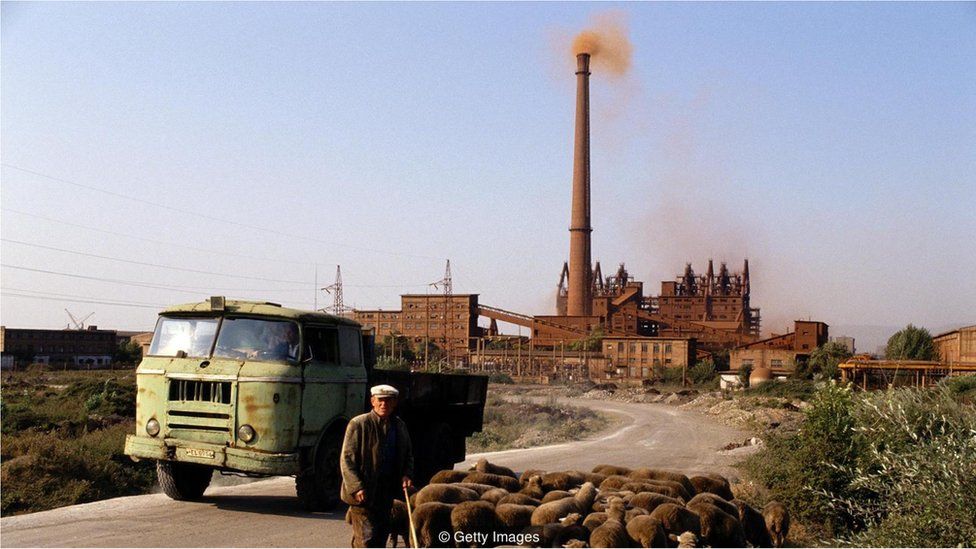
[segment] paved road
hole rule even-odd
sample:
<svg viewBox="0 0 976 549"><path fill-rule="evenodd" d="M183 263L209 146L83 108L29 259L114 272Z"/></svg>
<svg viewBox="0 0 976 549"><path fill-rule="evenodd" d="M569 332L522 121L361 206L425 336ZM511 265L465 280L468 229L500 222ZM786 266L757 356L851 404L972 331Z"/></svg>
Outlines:
<svg viewBox="0 0 976 549"><path fill-rule="evenodd" d="M175 502L160 494L119 498L31 514L0 519L0 544L4 547L165 547L341 547L350 544L350 528L343 522L343 513L306 513L298 509L293 478L277 478L243 485L210 488L201 502ZM600 462L634 467L641 466L667 467L691 473L705 471L731 473L729 466L734 459L716 451L730 441L746 439L748 433L717 424L703 416L664 405L632 404L602 401L582 401L585 405L619 416L621 420L615 430L589 440L538 448L469 455L465 466L486 455L493 462L521 470L527 468L588 470Z"/></svg>

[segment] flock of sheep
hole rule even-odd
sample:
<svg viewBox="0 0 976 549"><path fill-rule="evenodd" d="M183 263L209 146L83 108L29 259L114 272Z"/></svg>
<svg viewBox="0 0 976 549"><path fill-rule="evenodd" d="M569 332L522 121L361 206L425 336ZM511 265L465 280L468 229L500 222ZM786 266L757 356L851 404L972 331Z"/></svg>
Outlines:
<svg viewBox="0 0 976 549"><path fill-rule="evenodd" d="M789 517L784 505L774 501L760 511L733 497L728 480L718 475L690 476L666 470L599 465L590 474L576 471L550 472L530 469L517 476L511 469L480 460L471 471L444 470L436 474L428 485L410 496L410 510L418 544L423 547L474 547L512 545L539 547L782 547L788 534ZM407 503L399 500L394 503L392 541L397 547L398 536L410 544Z"/></svg>

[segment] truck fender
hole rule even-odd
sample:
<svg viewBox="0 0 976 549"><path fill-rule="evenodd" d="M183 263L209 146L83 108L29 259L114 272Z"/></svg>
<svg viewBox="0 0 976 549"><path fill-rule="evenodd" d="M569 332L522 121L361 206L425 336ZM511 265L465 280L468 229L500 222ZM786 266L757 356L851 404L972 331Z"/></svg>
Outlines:
<svg viewBox="0 0 976 549"><path fill-rule="evenodd" d="M306 465L310 466L317 462L318 452L322 445L322 443L331 433L338 432L344 435L345 431L350 419L344 416L338 416L331 421L322 429L317 438L316 442L309 455L310 459Z"/></svg>

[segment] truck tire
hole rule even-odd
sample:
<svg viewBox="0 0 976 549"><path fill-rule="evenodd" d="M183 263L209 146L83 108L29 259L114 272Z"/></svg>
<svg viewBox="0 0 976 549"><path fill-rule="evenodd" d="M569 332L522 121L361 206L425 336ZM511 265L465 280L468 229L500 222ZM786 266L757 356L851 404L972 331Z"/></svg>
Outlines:
<svg viewBox="0 0 976 549"><path fill-rule="evenodd" d="M316 450L312 468L296 476L296 489L297 495L303 508L309 511L330 511L336 508L340 501L341 476L339 463L343 438L343 434L337 430L326 435Z"/></svg>
<svg viewBox="0 0 976 549"><path fill-rule="evenodd" d="M172 499L182 501L199 499L210 484L213 472L212 468L200 465L159 460L157 464L157 475L159 483L164 493Z"/></svg>

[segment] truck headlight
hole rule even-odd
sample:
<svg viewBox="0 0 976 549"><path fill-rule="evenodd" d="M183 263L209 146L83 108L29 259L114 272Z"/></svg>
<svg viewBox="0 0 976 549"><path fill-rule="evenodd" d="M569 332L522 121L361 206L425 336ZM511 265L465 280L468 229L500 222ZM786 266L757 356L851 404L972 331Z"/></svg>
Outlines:
<svg viewBox="0 0 976 549"><path fill-rule="evenodd" d="M239 438L246 443L252 442L256 436L256 431L249 425L245 424L239 428L238 433Z"/></svg>
<svg viewBox="0 0 976 549"><path fill-rule="evenodd" d="M153 419L148 420L145 427L146 433L153 437L158 435L160 431L160 424L155 418L151 418Z"/></svg>

